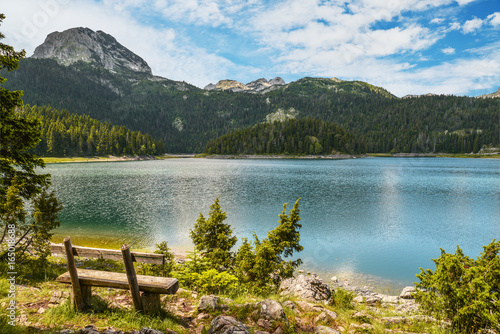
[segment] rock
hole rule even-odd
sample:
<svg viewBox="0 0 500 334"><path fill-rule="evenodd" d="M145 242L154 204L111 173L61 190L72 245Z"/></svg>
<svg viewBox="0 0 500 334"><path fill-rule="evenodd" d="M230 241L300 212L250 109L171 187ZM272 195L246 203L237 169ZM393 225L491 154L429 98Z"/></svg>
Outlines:
<svg viewBox="0 0 500 334"><path fill-rule="evenodd" d="M55 291L49 301L49 307L53 307L58 305L68 298L69 296L69 292L65 291Z"/></svg>
<svg viewBox="0 0 500 334"><path fill-rule="evenodd" d="M366 323L371 321L375 318L374 317L364 311L359 311L355 313L350 317Z"/></svg>
<svg viewBox="0 0 500 334"><path fill-rule="evenodd" d="M269 84L273 86L278 85L284 85L286 84L284 80L280 77L276 77L276 78L270 80L269 83ZM499 90L500 92L500 89Z"/></svg>
<svg viewBox="0 0 500 334"><path fill-rule="evenodd" d="M292 295L305 300L314 302L321 301L327 301L331 296L331 291L327 284L316 275L308 276L300 275L296 278L289 278L281 282L279 290L281 295Z"/></svg>
<svg viewBox="0 0 500 334"><path fill-rule="evenodd" d="M371 296L358 296L353 299L354 302L361 303L365 303L368 305L373 306L380 303L382 300L379 296L375 295Z"/></svg>
<svg viewBox="0 0 500 334"><path fill-rule="evenodd" d="M84 334L100 334L100 333L94 325L87 325L87 326L79 331L79 333Z"/></svg>
<svg viewBox="0 0 500 334"><path fill-rule="evenodd" d="M414 294L416 291L415 287L411 286L408 286L403 289L399 297L401 298L408 299L414 299Z"/></svg>
<svg viewBox="0 0 500 334"><path fill-rule="evenodd" d="M264 328L270 330L272 329L272 325L271 321L260 318L257 322L257 325L262 328Z"/></svg>
<svg viewBox="0 0 500 334"><path fill-rule="evenodd" d="M164 334L164 333L158 330L152 329L150 329L146 327L144 328L142 328L139 332L139 334ZM170 332L171 333L174 331Z"/></svg>
<svg viewBox="0 0 500 334"><path fill-rule="evenodd" d="M47 310L45 308L41 307L40 308L37 312L37 313L41 314L45 312Z"/></svg>
<svg viewBox="0 0 500 334"><path fill-rule="evenodd" d="M338 284L338 280L337 276L332 276L334 277L331 277L330 281L335 284Z"/></svg>
<svg viewBox="0 0 500 334"><path fill-rule="evenodd" d="M314 306L316 305L303 301L298 301L296 302L297 306L299 306L302 311L307 312L313 312L314 310Z"/></svg>
<svg viewBox="0 0 500 334"><path fill-rule="evenodd" d="M132 52L116 41L114 37L101 31L95 32L88 28L79 27L66 30L62 32L54 32L48 35L43 44L37 47L34 52L32 58L48 58L56 60L58 63L66 66L74 63L80 61L97 64L109 70L126 70L151 76L153 75L151 69L143 59Z"/></svg>
<svg viewBox="0 0 500 334"><path fill-rule="evenodd" d="M315 333L318 334L341 334L341 333L334 329L329 327L319 325L319 326L316 327L316 329Z"/></svg>
<svg viewBox="0 0 500 334"><path fill-rule="evenodd" d="M245 334L249 333L248 329L240 322L239 322L234 318L230 316L219 315L212 320L210 329L208 330L207 334Z"/></svg>
<svg viewBox="0 0 500 334"><path fill-rule="evenodd" d="M295 303L291 301L286 301L284 302L283 302L282 306L285 307L287 307L291 309L296 309Z"/></svg>
<svg viewBox="0 0 500 334"><path fill-rule="evenodd" d="M260 318L263 319L271 321L284 321L288 323L284 310L281 304L278 302L274 300L270 299L267 299L261 302Z"/></svg>
<svg viewBox="0 0 500 334"><path fill-rule="evenodd" d="M216 89L216 85L212 83L208 84L208 85L204 87L204 90L212 90Z"/></svg>
<svg viewBox="0 0 500 334"><path fill-rule="evenodd" d="M218 307L219 298L217 296L213 295L205 295L200 298L200 301L198 307L198 311L215 311Z"/></svg>

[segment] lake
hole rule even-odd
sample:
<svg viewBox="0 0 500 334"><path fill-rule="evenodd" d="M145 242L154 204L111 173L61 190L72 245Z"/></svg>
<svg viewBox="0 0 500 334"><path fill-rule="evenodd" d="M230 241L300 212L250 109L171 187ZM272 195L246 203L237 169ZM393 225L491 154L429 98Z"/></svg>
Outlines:
<svg viewBox="0 0 500 334"><path fill-rule="evenodd" d="M380 291L394 293L415 281L420 267L435 269L431 259L440 256L440 248L453 253L458 244L468 256L478 257L483 246L500 237L500 160L486 159L412 158L365 158L345 160L258 160L174 159L151 161L50 164L44 171L52 174L53 187L65 207L60 215L62 223L53 240L60 243L64 235L71 235L74 244L117 248L125 242L137 248L154 250L154 244L165 240L173 250L193 250L189 232L201 212L206 216L217 195L237 238L252 237L254 230L261 239L276 226L284 203L289 203L289 209L299 197L302 221L301 242L305 250L298 255L305 261L301 269L317 273L325 278L336 275L341 279L347 278L354 284L370 285Z"/></svg>

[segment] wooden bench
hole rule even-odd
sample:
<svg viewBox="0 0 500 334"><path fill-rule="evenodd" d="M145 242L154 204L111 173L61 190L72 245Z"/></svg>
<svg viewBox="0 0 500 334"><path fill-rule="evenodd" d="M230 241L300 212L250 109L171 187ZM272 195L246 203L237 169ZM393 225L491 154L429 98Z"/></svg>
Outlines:
<svg viewBox="0 0 500 334"><path fill-rule="evenodd" d="M155 313L161 310L160 294L175 294L178 289L178 279L141 275L136 275L133 262L163 265L165 260L163 255L151 253L131 252L128 245L123 245L120 251L114 250L72 246L70 237L66 237L62 244L51 244L51 253L56 254L66 254L68 271L56 279L60 283L71 284L71 301L79 311L90 304L91 292L91 287L104 287L130 290L135 309L148 313ZM123 260L127 273L119 273L93 270L77 269L75 263L74 256L119 260Z"/></svg>

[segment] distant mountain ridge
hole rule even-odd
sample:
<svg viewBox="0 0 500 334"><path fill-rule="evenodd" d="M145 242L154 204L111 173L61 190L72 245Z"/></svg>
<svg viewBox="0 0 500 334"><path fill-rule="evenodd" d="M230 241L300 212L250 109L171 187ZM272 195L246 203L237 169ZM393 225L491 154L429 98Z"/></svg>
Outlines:
<svg viewBox="0 0 500 334"><path fill-rule="evenodd" d="M214 90L218 90L236 92L255 93L259 93L263 94L271 91L286 85L285 81L280 77L276 77L276 78L269 80L262 78L259 79L246 84L241 83L237 81L228 79L219 81L215 85L211 83L203 88L209 91Z"/></svg>
<svg viewBox="0 0 500 334"><path fill-rule="evenodd" d="M335 78L304 78L286 84L280 77L269 80L263 78L244 84L231 80L224 80L202 89L181 81L175 81L153 75L150 67L144 60L117 42L115 38L101 31L95 32L87 28L74 28L66 31L53 33L37 48L33 57L21 60L19 70L1 73L8 80L3 86L8 89L24 91L23 99L26 104L52 107L118 125L123 125L162 140L167 152L178 153L202 152L208 142L222 135L269 121L293 118L299 120L305 118L334 122L365 144L367 152L444 152L459 153L477 151L485 145L499 145L499 126L497 121L500 99L481 99L451 96L422 96L418 98L400 99L383 88L360 81L345 81Z"/></svg>

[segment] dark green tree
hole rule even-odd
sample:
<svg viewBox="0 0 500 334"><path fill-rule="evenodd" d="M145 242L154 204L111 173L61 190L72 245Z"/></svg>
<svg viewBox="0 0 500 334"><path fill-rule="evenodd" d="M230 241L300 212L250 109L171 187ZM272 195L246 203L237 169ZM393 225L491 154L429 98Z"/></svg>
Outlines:
<svg viewBox="0 0 500 334"><path fill-rule="evenodd" d="M219 202L219 197L217 197L214 203L210 206L209 217L205 218L201 212L191 232L189 233L197 251L201 252L205 258L209 259L213 266L218 269L227 268L231 263L233 255L230 250L237 241L237 237L232 235L232 229L229 224L223 223L227 217L226 213L222 211Z"/></svg>
<svg viewBox="0 0 500 334"><path fill-rule="evenodd" d="M436 317L450 321L453 328L461 333L477 333L481 330L491 329L495 332L500 331L500 241L493 240L489 245L484 246L484 250L476 260L468 258L458 246L455 254L450 254L442 250L439 258L433 260L437 268L433 270L420 268L422 273L415 275L421 280L417 284L416 299L424 310Z"/></svg>
<svg viewBox="0 0 500 334"><path fill-rule="evenodd" d="M0 241L0 246L6 241L6 249L0 257L12 254L14 248L17 257L22 257L29 246L34 247L44 259L48 252L48 240L51 230L59 225L57 213L62 209L53 192L48 191L50 180L50 174L36 174L36 168L44 168L44 161L28 151L40 141L41 132L39 128L40 124L37 120L20 117L16 111L23 106L22 91L10 91L4 88L5 78L0 77L0 106L1 110L0 139L0 227L3 231ZM0 70L17 70L19 61L26 55L24 51L17 52L10 46L0 42ZM0 13L0 24L6 18ZM33 207L30 214L25 209L29 206ZM0 39L5 37L1 32Z"/></svg>

